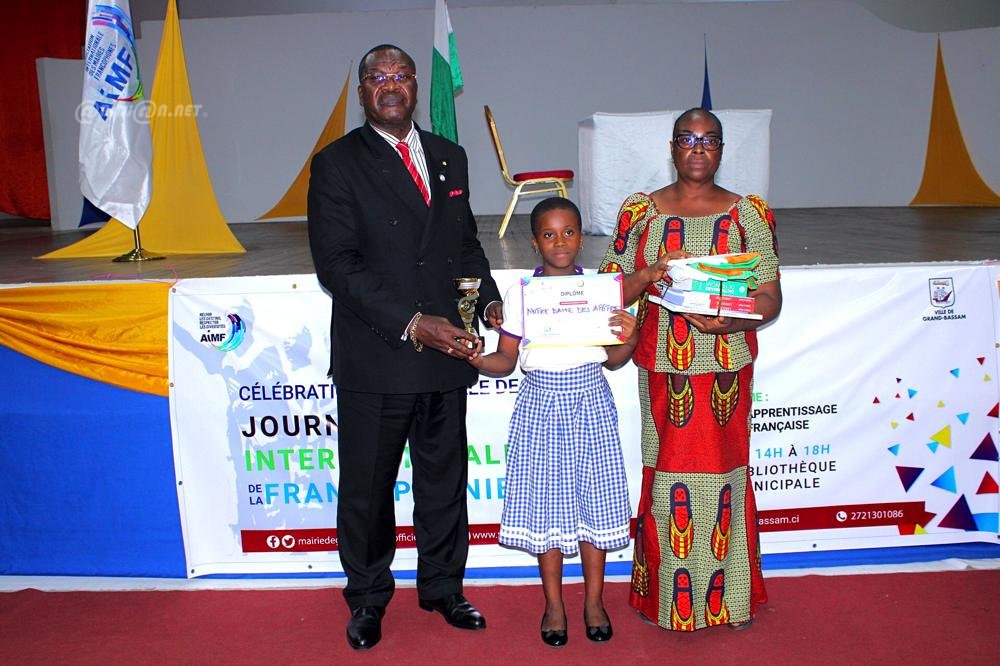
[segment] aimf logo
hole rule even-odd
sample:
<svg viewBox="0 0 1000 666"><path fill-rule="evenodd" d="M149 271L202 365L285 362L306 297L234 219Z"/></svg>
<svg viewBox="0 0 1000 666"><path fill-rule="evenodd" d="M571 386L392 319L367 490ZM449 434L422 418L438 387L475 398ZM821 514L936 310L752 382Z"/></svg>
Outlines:
<svg viewBox="0 0 1000 666"><path fill-rule="evenodd" d="M200 312L199 317L200 342L211 345L220 351L231 351L236 349L244 340L246 333L246 325L241 317L235 313L228 313L224 315L208 312Z"/></svg>
<svg viewBox="0 0 1000 666"><path fill-rule="evenodd" d="M929 284L929 292L931 305L936 308L944 308L953 306L955 303L955 293L953 279L949 277L947 278L933 278L928 280Z"/></svg>

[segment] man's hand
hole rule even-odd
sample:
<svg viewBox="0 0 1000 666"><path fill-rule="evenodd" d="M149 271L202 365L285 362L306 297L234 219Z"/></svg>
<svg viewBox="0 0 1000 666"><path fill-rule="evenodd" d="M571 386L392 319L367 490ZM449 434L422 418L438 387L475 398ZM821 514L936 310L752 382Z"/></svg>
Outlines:
<svg viewBox="0 0 1000 666"><path fill-rule="evenodd" d="M478 356L481 348L477 337L453 325L444 317L429 315L422 315L418 320L415 330L410 333L419 343L452 357L468 361Z"/></svg>

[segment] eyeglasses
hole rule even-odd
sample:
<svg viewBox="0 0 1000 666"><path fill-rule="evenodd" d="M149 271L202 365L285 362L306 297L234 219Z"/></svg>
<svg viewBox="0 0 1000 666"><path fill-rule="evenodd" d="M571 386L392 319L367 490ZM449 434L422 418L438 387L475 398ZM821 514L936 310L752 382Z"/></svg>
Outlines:
<svg viewBox="0 0 1000 666"><path fill-rule="evenodd" d="M377 87L384 85L391 80L394 84L401 85L411 80L416 81L416 74L412 73L407 73L399 72L394 74L374 73L367 74L361 78L362 81L370 83Z"/></svg>
<svg viewBox="0 0 1000 666"><path fill-rule="evenodd" d="M688 150L693 149L699 142L705 151L717 151L722 147L723 143L721 138L713 136L696 136L692 134L679 135L674 137L673 141L678 148Z"/></svg>

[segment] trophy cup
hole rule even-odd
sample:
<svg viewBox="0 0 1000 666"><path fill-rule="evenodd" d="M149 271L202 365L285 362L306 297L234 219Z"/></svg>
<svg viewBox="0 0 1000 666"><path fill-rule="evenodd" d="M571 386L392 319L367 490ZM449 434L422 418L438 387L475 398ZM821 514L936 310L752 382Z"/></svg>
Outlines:
<svg viewBox="0 0 1000 666"><path fill-rule="evenodd" d="M475 309L479 295L478 288L481 283L481 279L473 277L461 277L454 280L456 287L462 295L458 302L458 311L464 324L464 327L467 332L474 335L476 334L473 324L475 317Z"/></svg>

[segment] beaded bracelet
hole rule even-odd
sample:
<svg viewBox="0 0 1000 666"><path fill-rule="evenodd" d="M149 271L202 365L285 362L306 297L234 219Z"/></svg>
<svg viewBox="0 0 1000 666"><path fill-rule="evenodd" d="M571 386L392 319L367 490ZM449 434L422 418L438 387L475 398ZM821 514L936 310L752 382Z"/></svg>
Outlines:
<svg viewBox="0 0 1000 666"><path fill-rule="evenodd" d="M418 352L422 351L424 347L423 343L418 341L415 336L415 331L419 321L422 316L422 312L417 312L414 317L408 332L408 336L413 345L414 349Z"/></svg>

